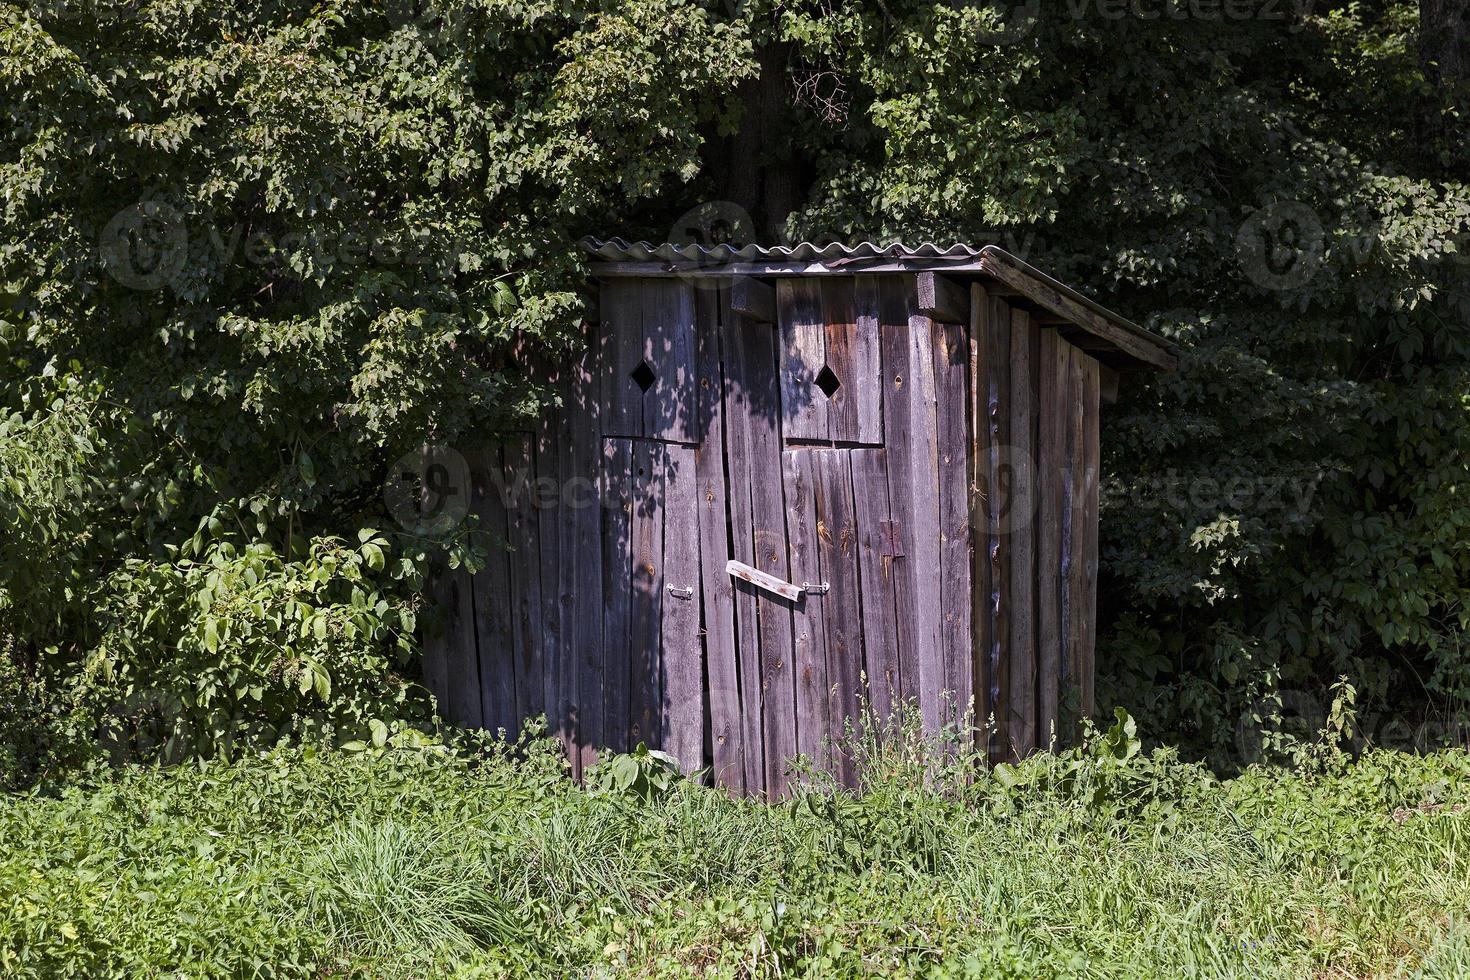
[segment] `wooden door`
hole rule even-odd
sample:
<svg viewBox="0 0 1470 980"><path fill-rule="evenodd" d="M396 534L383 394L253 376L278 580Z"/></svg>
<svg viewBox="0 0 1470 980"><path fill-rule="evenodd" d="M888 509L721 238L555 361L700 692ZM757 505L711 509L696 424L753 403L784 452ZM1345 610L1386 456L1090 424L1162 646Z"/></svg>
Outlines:
<svg viewBox="0 0 1470 980"><path fill-rule="evenodd" d="M786 791L785 765L799 752L834 770L845 783L854 778L850 756L831 750L867 705L880 725L906 704L929 732L971 710L970 567L966 390L966 325L937 324L919 310L913 276L783 279L776 284L776 335L750 324L731 324L731 344L740 356L726 360L726 375L743 388L759 388L754 365L773 360L762 348L774 340L779 392L776 434L757 419L754 438L729 443L731 484L752 478L750 511L730 510L734 539L743 543L748 527L753 567L804 589L794 602L754 588L741 589L741 664L750 645L758 650L766 790L775 795Z"/></svg>

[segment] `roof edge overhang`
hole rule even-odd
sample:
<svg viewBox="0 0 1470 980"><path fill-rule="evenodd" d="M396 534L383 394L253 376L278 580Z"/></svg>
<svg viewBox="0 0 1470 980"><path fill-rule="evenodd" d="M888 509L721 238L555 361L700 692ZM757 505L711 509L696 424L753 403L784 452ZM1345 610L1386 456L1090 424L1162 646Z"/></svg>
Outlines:
<svg viewBox="0 0 1470 980"><path fill-rule="evenodd" d="M1145 366L1170 372L1178 366L1177 347L993 244L977 249L961 244L947 247L925 244L915 248L864 243L858 246L801 244L793 246L704 247L588 238L581 245L592 254L591 272L598 277L774 277L906 273L937 273L968 280L982 280L999 294L1015 298L1042 314L1041 323L1071 328L1073 342L1095 354L1107 354L1116 367Z"/></svg>

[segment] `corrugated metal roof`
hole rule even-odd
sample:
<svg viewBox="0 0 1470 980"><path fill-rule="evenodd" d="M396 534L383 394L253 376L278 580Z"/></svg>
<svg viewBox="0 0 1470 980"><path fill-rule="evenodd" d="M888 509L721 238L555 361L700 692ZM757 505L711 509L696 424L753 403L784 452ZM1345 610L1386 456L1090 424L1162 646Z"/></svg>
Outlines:
<svg viewBox="0 0 1470 980"><path fill-rule="evenodd" d="M809 242L775 246L746 245L738 248L725 244L708 247L697 244L652 243L645 241L629 241L616 237L604 240L591 237L582 240L583 247L598 257L608 261L730 262L774 262L801 261L816 262L858 259L949 259L972 260L980 255L980 249L957 243L947 246L925 243L913 248L899 243L883 245L873 242L864 242L853 245L834 243L820 245Z"/></svg>
<svg viewBox="0 0 1470 980"><path fill-rule="evenodd" d="M1170 370L1178 363L1175 346L993 244L977 248L959 243L946 246L928 243L913 247L900 243L819 244L804 242L793 245L707 246L588 237L580 244L603 264L593 266L598 275L725 275L780 276L880 272L935 271L946 275L987 277L1020 292L1024 297L1097 337L1124 357Z"/></svg>

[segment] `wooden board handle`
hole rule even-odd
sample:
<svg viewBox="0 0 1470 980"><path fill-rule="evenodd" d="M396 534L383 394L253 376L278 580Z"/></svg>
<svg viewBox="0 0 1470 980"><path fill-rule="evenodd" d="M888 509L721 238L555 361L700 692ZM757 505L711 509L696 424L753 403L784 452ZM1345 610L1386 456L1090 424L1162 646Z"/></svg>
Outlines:
<svg viewBox="0 0 1470 980"><path fill-rule="evenodd" d="M744 563L732 559L726 566L727 573L758 588L794 602L799 601L803 595L803 587L787 582Z"/></svg>

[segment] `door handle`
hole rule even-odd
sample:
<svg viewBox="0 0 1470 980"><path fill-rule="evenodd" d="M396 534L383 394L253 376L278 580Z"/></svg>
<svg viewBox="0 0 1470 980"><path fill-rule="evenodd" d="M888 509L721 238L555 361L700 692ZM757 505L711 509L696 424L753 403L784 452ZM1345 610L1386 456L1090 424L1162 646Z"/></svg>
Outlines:
<svg viewBox="0 0 1470 980"><path fill-rule="evenodd" d="M829 591L829 586L826 582L819 585L808 583L797 585L778 578L742 562L732 560L727 563L727 573L758 588L793 602L799 601L804 594L823 595Z"/></svg>

